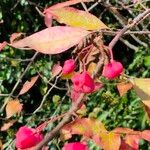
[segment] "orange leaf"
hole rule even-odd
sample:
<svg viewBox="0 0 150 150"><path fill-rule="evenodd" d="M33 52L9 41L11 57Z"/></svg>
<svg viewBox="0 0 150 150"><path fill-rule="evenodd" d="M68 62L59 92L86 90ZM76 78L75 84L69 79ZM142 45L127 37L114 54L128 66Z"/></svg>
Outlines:
<svg viewBox="0 0 150 150"><path fill-rule="evenodd" d="M74 27L78 27L88 30L93 30L104 29L108 29L108 27L100 20L95 16L85 11L80 10L70 7L65 7L63 8L62 8L51 10L48 11L53 15L54 19L56 19L59 23L63 23L70 26Z"/></svg>
<svg viewBox="0 0 150 150"><path fill-rule="evenodd" d="M28 47L42 53L49 54L56 54L61 53L67 50L73 46L79 43L84 37L90 33L90 32L80 28L76 28L64 26L57 26L53 27L47 28L43 30L25 38L16 42L15 42L10 45L16 48L21 48Z"/></svg>
<svg viewBox="0 0 150 150"><path fill-rule="evenodd" d="M6 106L6 114L7 118L9 118L13 116L14 114L18 113L19 114L20 113L22 109L22 104L18 101L20 100L12 100L8 102Z"/></svg>
<svg viewBox="0 0 150 150"><path fill-rule="evenodd" d="M102 133L100 132L104 132L106 133L107 131L104 126L100 121L93 119L87 118L83 118L81 119L77 119L74 121L70 123L63 127L62 132L62 134L65 134L67 130L68 131L72 134L79 134L89 138L94 136L94 135ZM68 134L68 132L66 133Z"/></svg>
<svg viewBox="0 0 150 150"><path fill-rule="evenodd" d="M29 91L32 86L34 85L37 80L39 76L39 75L32 77L30 81L26 81L23 86L19 93L19 95L25 94L25 93Z"/></svg>
<svg viewBox="0 0 150 150"><path fill-rule="evenodd" d="M79 4L77 3L84 2L90 2L94 0L70 0L65 2L59 3L57 3L57 4L50 7L44 10L44 13L49 12L51 10L53 10L65 7L72 5Z"/></svg>
<svg viewBox="0 0 150 150"><path fill-rule="evenodd" d="M0 150L3 150L3 145L1 139L0 142Z"/></svg>
<svg viewBox="0 0 150 150"><path fill-rule="evenodd" d="M120 134L129 134L130 132L130 134L134 132L135 131L129 128L126 128L118 127L114 129L113 132Z"/></svg>
<svg viewBox="0 0 150 150"><path fill-rule="evenodd" d="M118 83L117 86L117 88L119 92L120 96L122 96L127 93L127 91L131 89L133 87L132 83L128 83L122 82L123 83Z"/></svg>
<svg viewBox="0 0 150 150"><path fill-rule="evenodd" d="M16 121L14 120L9 121L8 123L4 123L0 130L3 131L5 131L9 129Z"/></svg>

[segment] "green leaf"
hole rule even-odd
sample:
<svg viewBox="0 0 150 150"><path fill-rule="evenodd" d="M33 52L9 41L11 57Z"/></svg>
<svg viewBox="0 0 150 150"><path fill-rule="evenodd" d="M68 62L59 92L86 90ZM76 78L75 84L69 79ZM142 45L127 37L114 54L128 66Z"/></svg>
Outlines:
<svg viewBox="0 0 150 150"><path fill-rule="evenodd" d="M144 64L146 67L150 67L150 56L145 56L144 59Z"/></svg>

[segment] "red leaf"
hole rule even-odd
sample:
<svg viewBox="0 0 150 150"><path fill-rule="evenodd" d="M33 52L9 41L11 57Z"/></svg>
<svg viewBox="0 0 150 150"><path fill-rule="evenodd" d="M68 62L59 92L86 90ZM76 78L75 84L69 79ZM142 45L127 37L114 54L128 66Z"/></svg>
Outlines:
<svg viewBox="0 0 150 150"><path fill-rule="evenodd" d="M37 80L39 76L38 75L33 77L32 77L30 81L26 81L23 86L19 93L19 95L21 95L27 92L27 90L28 92L30 88L34 85Z"/></svg>
<svg viewBox="0 0 150 150"><path fill-rule="evenodd" d="M148 141L150 141L150 130L145 130L141 133L142 135L141 134L142 138Z"/></svg>
<svg viewBox="0 0 150 150"><path fill-rule="evenodd" d="M135 150L132 148L126 143L125 142L123 139L121 142L120 150Z"/></svg>
<svg viewBox="0 0 150 150"><path fill-rule="evenodd" d="M44 19L45 24L47 27L51 27L52 25L52 15L50 13L46 13Z"/></svg>
<svg viewBox="0 0 150 150"><path fill-rule="evenodd" d="M125 138L125 142L134 150L138 150L139 148L139 142L141 138L141 136L137 134L133 135L127 134Z"/></svg>
<svg viewBox="0 0 150 150"><path fill-rule="evenodd" d="M51 10L57 9L65 7L72 5L74 5L80 3L81 1L84 2L90 2L94 0L71 0L69 1L64 2L60 3L57 3L57 4L50 7L44 10L44 13L49 12Z"/></svg>
<svg viewBox="0 0 150 150"><path fill-rule="evenodd" d="M0 52L7 44L7 42L5 41L1 43L0 44Z"/></svg>
<svg viewBox="0 0 150 150"><path fill-rule="evenodd" d="M49 54L56 54L61 53L67 50L73 46L79 43L84 37L90 33L90 32L80 28L69 27L65 26L54 26L56 27L47 28L43 30L25 38L16 42L15 42L10 45L16 48L21 48L28 47L42 53Z"/></svg>

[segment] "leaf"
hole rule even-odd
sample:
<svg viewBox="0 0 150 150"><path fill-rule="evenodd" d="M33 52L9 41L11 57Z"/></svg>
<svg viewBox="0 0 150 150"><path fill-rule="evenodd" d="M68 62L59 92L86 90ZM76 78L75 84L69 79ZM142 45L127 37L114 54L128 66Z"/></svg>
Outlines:
<svg viewBox="0 0 150 150"><path fill-rule="evenodd" d="M146 67L150 67L150 56L145 56L144 59L144 64Z"/></svg>
<svg viewBox="0 0 150 150"><path fill-rule="evenodd" d="M117 86L117 88L119 92L120 96L122 96L127 93L127 91L131 89L133 87L132 83L128 83L122 82L123 83L118 83Z"/></svg>
<svg viewBox="0 0 150 150"><path fill-rule="evenodd" d="M91 76L93 74L96 68L97 64L93 62L91 62L88 67L87 71Z"/></svg>
<svg viewBox="0 0 150 150"><path fill-rule="evenodd" d="M54 77L58 75L59 75L62 70L62 66L61 68L60 64L54 64L54 66L52 68L52 76Z"/></svg>
<svg viewBox="0 0 150 150"><path fill-rule="evenodd" d="M100 144L104 150L119 150L120 149L121 141L120 135L114 133L112 132L108 132L110 133L105 134L107 133L103 134L100 134L100 140L101 138L100 143Z"/></svg>
<svg viewBox="0 0 150 150"><path fill-rule="evenodd" d="M20 113L22 109L22 104L18 101L20 100L10 100L7 104L5 110L6 110L6 114L7 118L9 118L13 116L14 114L18 113L19 114Z"/></svg>
<svg viewBox="0 0 150 150"><path fill-rule="evenodd" d="M7 42L5 41L1 43L0 44L0 52L7 44Z"/></svg>
<svg viewBox="0 0 150 150"><path fill-rule="evenodd" d="M16 121L14 120L12 120L8 122L3 124L3 125L0 130L1 131L5 131L9 129Z"/></svg>
<svg viewBox="0 0 150 150"><path fill-rule="evenodd" d="M125 142L123 139L121 142L120 150L134 150L126 143Z"/></svg>
<svg viewBox="0 0 150 150"><path fill-rule="evenodd" d="M79 43L82 39L84 37L90 33L90 32L80 28L69 27L65 26L57 26L55 27L47 28L43 30L16 42L15 42L10 45L16 48L21 48L28 47L42 53L49 54L56 54L61 53L67 50L73 46Z"/></svg>
<svg viewBox="0 0 150 150"><path fill-rule="evenodd" d="M142 101L145 100L143 101L150 100L150 78L137 78L130 81L134 83L132 84L135 86L133 86L137 94L142 100Z"/></svg>
<svg viewBox="0 0 150 150"><path fill-rule="evenodd" d="M70 7L66 7L57 9L51 10L48 11L52 14L54 19L56 19L59 23L63 23L70 26L74 27L78 27L88 30L93 30L104 29L108 29L108 27L101 21L95 16L87 12Z"/></svg>
<svg viewBox="0 0 150 150"><path fill-rule="evenodd" d="M33 77L29 80L31 81L26 81L23 86L19 93L19 95L22 95L29 91L30 89L35 83L39 77L39 75Z"/></svg>
<svg viewBox="0 0 150 150"><path fill-rule="evenodd" d="M24 33L13 33L12 35L11 33L10 39L10 43L12 43L22 35Z"/></svg>
<svg viewBox="0 0 150 150"><path fill-rule="evenodd" d="M142 133L141 137L146 140L150 142L150 130L146 130L142 131L141 135Z"/></svg>
<svg viewBox="0 0 150 150"><path fill-rule="evenodd" d="M61 79L65 80L70 79L76 74L76 72L72 72L68 74L62 74Z"/></svg>
<svg viewBox="0 0 150 150"><path fill-rule="evenodd" d="M66 131L68 131L72 134L77 134L82 135L89 138L97 134L100 134L102 132L107 132L107 131L104 126L100 121L93 119L87 118L83 118L81 119L77 119L74 121L64 126L61 132L61 133L65 135ZM68 132L67 133L68 135Z"/></svg>
<svg viewBox="0 0 150 150"><path fill-rule="evenodd" d="M65 2L59 3L57 3L57 4L50 7L44 10L44 13L51 11L49 10L54 10L65 7L72 5L73 5L83 2L90 2L95 0L70 0Z"/></svg>
<svg viewBox="0 0 150 150"><path fill-rule="evenodd" d="M52 15L50 13L46 13L44 19L44 20L46 27L51 27L52 25Z"/></svg>
<svg viewBox="0 0 150 150"><path fill-rule="evenodd" d="M118 127L114 129L113 132L120 134L130 134L134 132L135 131L129 128L126 128Z"/></svg>
<svg viewBox="0 0 150 150"><path fill-rule="evenodd" d="M132 79L131 82L132 82L134 86L133 86L137 94L141 99L144 105L146 111L149 117L150 117L150 78L135 78L137 79Z"/></svg>
<svg viewBox="0 0 150 150"><path fill-rule="evenodd" d="M0 142L0 150L3 150L3 145L1 139Z"/></svg>
<svg viewBox="0 0 150 150"><path fill-rule="evenodd" d="M139 142L141 138L141 136L137 134L136 136L136 134L134 135L127 134L125 138L125 141L132 149L137 150L139 149Z"/></svg>

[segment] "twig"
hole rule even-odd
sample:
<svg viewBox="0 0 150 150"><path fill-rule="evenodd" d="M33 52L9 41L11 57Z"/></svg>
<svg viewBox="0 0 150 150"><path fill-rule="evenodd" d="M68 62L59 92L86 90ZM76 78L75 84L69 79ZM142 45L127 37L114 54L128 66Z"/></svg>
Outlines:
<svg viewBox="0 0 150 150"><path fill-rule="evenodd" d="M36 7L35 8L39 14L43 17L46 16L38 9L40 8Z"/></svg>
<svg viewBox="0 0 150 150"><path fill-rule="evenodd" d="M145 34L146 35L150 34L150 31L148 30L144 31L128 31L123 34L123 36L131 34L141 35ZM105 35L108 35L112 36L116 35L119 31L120 30L116 31L102 30L99 31L101 32Z"/></svg>
<svg viewBox="0 0 150 150"><path fill-rule="evenodd" d="M126 46L135 51L139 50L137 49L139 48L135 46L129 42L129 41L122 38L120 38L120 42L121 40Z"/></svg>
<svg viewBox="0 0 150 150"><path fill-rule="evenodd" d="M45 82L50 85L57 89L61 90L65 90L66 92L67 88L63 88L59 87L58 86L53 84L50 82L52 79L51 77L48 81L47 77ZM39 76L44 80L45 80L43 76L43 74L42 76L40 72L38 72Z"/></svg>
<svg viewBox="0 0 150 150"><path fill-rule="evenodd" d="M0 96L6 97L10 95L8 94L0 94Z"/></svg>
<svg viewBox="0 0 150 150"><path fill-rule="evenodd" d="M128 30L132 28L138 24L143 20L144 17L144 20L146 15L148 17L150 14L150 9L147 9L147 10L143 12L143 13L138 15L132 22L132 23L125 26L113 39L110 43L108 47L109 47L109 50L112 50L114 46L123 34Z"/></svg>
<svg viewBox="0 0 150 150"><path fill-rule="evenodd" d="M123 27L128 23L127 19L122 15L120 13L115 7L110 4L109 3L109 5L104 3L103 5L110 10L110 11L119 22ZM145 47L148 47L148 45L140 40L139 38L134 35L131 34L130 36L139 44ZM140 28L136 27L138 31L138 29ZM110 5L110 8L109 6Z"/></svg>
<svg viewBox="0 0 150 150"><path fill-rule="evenodd" d="M92 5L92 6L88 8L88 11L90 11L96 7L101 1L102 0L98 0L97 2Z"/></svg>
<svg viewBox="0 0 150 150"><path fill-rule="evenodd" d="M33 113L34 114L38 112L42 107L47 97L52 90L55 86L59 77L60 76L56 77L54 84L50 87L52 88L49 88L49 89L45 95L44 96L42 100L40 105L39 106Z"/></svg>
<svg viewBox="0 0 150 150"><path fill-rule="evenodd" d="M8 102L10 98L13 94L18 86L20 82L26 73L33 62L38 54L38 52L36 52L31 59L31 60L22 74L14 86L10 94L9 95L9 96L5 102L4 103L0 110L0 112L2 112Z"/></svg>

